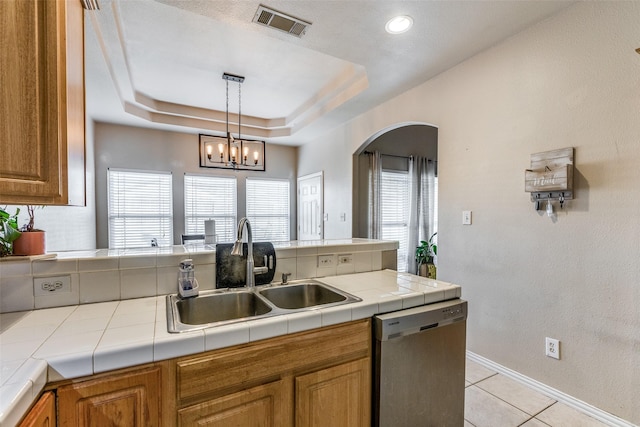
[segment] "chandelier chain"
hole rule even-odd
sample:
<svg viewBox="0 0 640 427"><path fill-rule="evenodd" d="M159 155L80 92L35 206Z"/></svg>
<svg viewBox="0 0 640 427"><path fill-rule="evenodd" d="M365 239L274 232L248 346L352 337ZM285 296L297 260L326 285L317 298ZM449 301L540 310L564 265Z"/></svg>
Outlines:
<svg viewBox="0 0 640 427"><path fill-rule="evenodd" d="M226 81L226 127L227 139L229 136L229 83L227 79Z"/></svg>

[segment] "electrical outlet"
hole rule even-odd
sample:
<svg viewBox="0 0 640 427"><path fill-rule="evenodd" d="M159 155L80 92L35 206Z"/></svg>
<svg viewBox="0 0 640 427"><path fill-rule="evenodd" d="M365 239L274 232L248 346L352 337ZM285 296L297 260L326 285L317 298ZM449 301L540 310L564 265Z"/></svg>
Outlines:
<svg viewBox="0 0 640 427"><path fill-rule="evenodd" d="M34 295L36 296L56 294L67 292L71 292L71 278L68 274L67 276L45 277L33 277Z"/></svg>
<svg viewBox="0 0 640 427"><path fill-rule="evenodd" d="M334 256L332 255L319 255L318 258L318 267L328 267L333 266L335 265L334 260Z"/></svg>
<svg viewBox="0 0 640 427"><path fill-rule="evenodd" d="M545 352L546 356L560 360L560 341L552 338L546 337L545 342Z"/></svg>

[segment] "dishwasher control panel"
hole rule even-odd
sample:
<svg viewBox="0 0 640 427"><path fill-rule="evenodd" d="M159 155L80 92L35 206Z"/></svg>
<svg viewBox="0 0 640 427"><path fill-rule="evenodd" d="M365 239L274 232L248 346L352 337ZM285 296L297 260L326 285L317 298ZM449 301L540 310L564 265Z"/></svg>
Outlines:
<svg viewBox="0 0 640 427"><path fill-rule="evenodd" d="M383 341L424 331L430 329L447 325L453 323L466 320L467 314L467 301L458 299L441 302L374 316L374 331L376 339Z"/></svg>
<svg viewBox="0 0 640 427"><path fill-rule="evenodd" d="M456 318L457 317L464 315L464 311L462 306L461 305L451 308L447 308L442 310L442 315L444 319Z"/></svg>

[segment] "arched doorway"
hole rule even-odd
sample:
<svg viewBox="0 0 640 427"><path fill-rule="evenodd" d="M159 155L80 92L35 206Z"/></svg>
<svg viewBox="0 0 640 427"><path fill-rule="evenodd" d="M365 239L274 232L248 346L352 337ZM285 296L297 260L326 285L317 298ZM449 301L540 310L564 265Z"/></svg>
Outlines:
<svg viewBox="0 0 640 427"><path fill-rule="evenodd" d="M362 144L353 156L353 237L369 238L369 187L368 152L377 151L381 154L382 168L388 178L395 180L400 189L405 185L403 180L408 179L409 157L424 157L437 162L438 144L438 128L427 124L406 123L391 127L377 133ZM399 240L409 225L405 224L403 230L403 223L406 219L399 216L407 210L408 206L398 206L398 223L396 228L397 236L387 228L387 235L394 240ZM401 248L399 252L399 269L411 268L406 261L408 251L415 248L408 248L408 240L401 243ZM398 197L389 203L398 204L408 203L406 198Z"/></svg>

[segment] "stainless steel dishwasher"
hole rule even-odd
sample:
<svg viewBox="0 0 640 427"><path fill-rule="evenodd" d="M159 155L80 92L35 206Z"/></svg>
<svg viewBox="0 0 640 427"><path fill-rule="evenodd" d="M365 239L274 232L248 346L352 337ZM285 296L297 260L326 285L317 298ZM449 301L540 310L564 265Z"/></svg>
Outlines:
<svg viewBox="0 0 640 427"><path fill-rule="evenodd" d="M375 427L435 427L464 426L465 361L467 302L459 299L442 302L380 315L374 317L374 330L375 344L374 367L373 419Z"/></svg>

